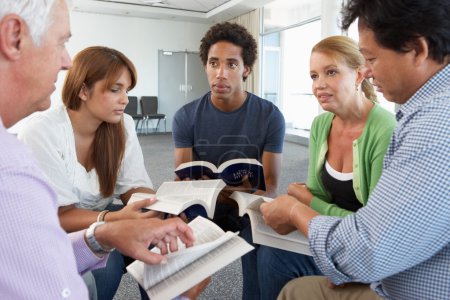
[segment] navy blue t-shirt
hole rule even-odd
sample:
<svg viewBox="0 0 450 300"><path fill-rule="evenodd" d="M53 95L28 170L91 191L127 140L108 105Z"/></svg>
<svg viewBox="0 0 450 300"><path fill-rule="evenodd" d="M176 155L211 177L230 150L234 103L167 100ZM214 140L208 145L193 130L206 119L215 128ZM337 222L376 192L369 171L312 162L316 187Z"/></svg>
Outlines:
<svg viewBox="0 0 450 300"><path fill-rule="evenodd" d="M282 153L285 130L285 123L283 115L274 104L249 93L246 100L242 106L233 112L224 112L217 109L210 101L210 92L199 99L185 105L177 111L174 117L172 126L174 143L176 148L193 148L194 160L202 160L210 162L217 166L226 161L236 158L254 158L261 162L263 152Z"/></svg>

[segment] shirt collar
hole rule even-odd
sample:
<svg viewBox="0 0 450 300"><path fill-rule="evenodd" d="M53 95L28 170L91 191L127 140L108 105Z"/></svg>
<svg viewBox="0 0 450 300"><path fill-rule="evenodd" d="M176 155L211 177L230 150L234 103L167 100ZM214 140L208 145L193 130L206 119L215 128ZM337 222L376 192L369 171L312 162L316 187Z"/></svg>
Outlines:
<svg viewBox="0 0 450 300"><path fill-rule="evenodd" d="M434 95L438 94L445 90L450 88L449 81L450 83L450 66L448 63L444 68L431 77L413 96L403 104L397 112L396 117L398 122L404 115L408 115L416 111L421 107L425 105L427 102L432 101Z"/></svg>

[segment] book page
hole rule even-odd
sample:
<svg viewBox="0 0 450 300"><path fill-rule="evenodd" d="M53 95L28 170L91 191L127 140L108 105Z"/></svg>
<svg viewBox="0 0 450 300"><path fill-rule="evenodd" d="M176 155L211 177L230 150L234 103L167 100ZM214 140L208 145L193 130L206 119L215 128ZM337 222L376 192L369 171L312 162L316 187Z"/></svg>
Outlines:
<svg viewBox="0 0 450 300"><path fill-rule="evenodd" d="M190 162L182 163L174 170L175 174L181 179L190 178L191 180L195 180L202 179L203 176L207 176L211 179L217 179L217 169L215 165L209 162L205 161L192 161Z"/></svg>
<svg viewBox="0 0 450 300"><path fill-rule="evenodd" d="M189 162L182 163L174 170L177 171L185 168L189 168L192 166L201 166L207 168L208 168L215 173L217 173L217 169L215 165L209 162L205 161L193 161Z"/></svg>
<svg viewBox="0 0 450 300"><path fill-rule="evenodd" d="M192 263L186 266L177 272L161 281L152 287L146 290L151 300L160 300L171 299L181 294L201 281L237 259L254 248L237 235L227 233L231 238L221 245L203 255ZM199 217L188 224L193 229L196 239L196 244L208 241L215 236L224 234L224 232L216 225L210 221L201 217ZM128 272L136 279L141 286L144 286L144 263L139 261L135 261L127 267Z"/></svg>
<svg viewBox="0 0 450 300"><path fill-rule="evenodd" d="M161 185L156 194L157 201L153 204L146 207L148 209L169 213L174 215L178 215L188 207L195 204L199 204L203 206L207 212L208 217L212 218L214 214L217 197L221 190L225 187L225 183L221 180L199 180L197 181L183 181L165 182ZM136 199L143 199L153 194L136 193L132 195L130 201L133 202L138 200Z"/></svg>
<svg viewBox="0 0 450 300"><path fill-rule="evenodd" d="M146 199L152 198L156 198L156 196L155 194L145 193L133 193L129 200L128 199L128 204ZM150 206L145 207L148 209L150 209Z"/></svg>
<svg viewBox="0 0 450 300"><path fill-rule="evenodd" d="M252 194L243 192L239 192L235 191L229 197L237 202L239 207L239 216L243 216L246 212L247 209L259 210L259 206L264 202L269 202L273 200L272 198Z"/></svg>
<svg viewBox="0 0 450 300"><path fill-rule="evenodd" d="M255 159L243 158L239 158L235 159L229 160L221 164L217 169L219 173L220 173L229 166L235 164L252 164L257 165L262 167L262 165L259 161Z"/></svg>
<svg viewBox="0 0 450 300"><path fill-rule="evenodd" d="M151 265L145 265L144 270L144 288L147 289L151 287L180 270L199 258L205 255L222 244L230 240L232 237L237 235L237 233L227 232L227 233L211 230L211 232L207 230L203 230L203 232L196 237L196 243L193 247L181 249L178 251L166 255L167 260L167 264ZM207 220L201 217L197 217L197 219ZM206 224L205 222L197 222L199 223Z"/></svg>
<svg viewBox="0 0 450 300"><path fill-rule="evenodd" d="M309 249L309 242L307 238L302 234L296 230L286 235L279 234L273 230L270 226L266 225L258 208L257 210L249 209L247 212L250 218L252 229L252 235L254 243L268 246L307 255L312 255Z"/></svg>

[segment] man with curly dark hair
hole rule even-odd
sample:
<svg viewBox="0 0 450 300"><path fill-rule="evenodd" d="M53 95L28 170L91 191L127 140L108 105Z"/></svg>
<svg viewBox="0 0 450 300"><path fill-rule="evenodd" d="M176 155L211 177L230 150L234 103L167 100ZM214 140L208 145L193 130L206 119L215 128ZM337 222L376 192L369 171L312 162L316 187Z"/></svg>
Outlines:
<svg viewBox="0 0 450 300"><path fill-rule="evenodd" d="M182 163L197 160L201 160L210 162L217 166L231 159L242 158L258 159L263 165L266 190L257 190L251 187L247 180L240 186L228 186L223 190L218 199L213 221L226 230L250 233L248 217L239 218L236 203L227 197L236 190L275 197L280 176L282 152L285 128L285 122L282 114L276 106L270 102L244 90L243 83L251 72L257 56L257 44L251 34L243 26L226 22L213 25L201 40L200 56L204 66L210 87L210 91L202 97L182 107L175 115L173 123L173 136L175 147L175 161L176 167ZM201 207L190 207L187 213L193 216L197 213L203 214ZM247 258L256 265L256 256L253 262L251 255L243 257L243 261ZM244 279L247 267L243 266Z"/></svg>

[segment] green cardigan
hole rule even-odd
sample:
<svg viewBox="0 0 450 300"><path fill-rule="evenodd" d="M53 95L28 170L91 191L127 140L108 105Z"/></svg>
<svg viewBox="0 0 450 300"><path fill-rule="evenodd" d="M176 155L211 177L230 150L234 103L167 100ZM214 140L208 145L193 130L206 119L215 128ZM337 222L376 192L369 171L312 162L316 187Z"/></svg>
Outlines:
<svg viewBox="0 0 450 300"><path fill-rule="evenodd" d="M353 142L353 188L357 198L363 206L367 203L369 196L381 175L384 155L389 144L396 122L393 114L376 103L369 113L368 118L361 136ZM335 216L343 217L354 212L343 209L336 205L331 203L331 195L326 191L321 179L321 171L323 167L328 149L327 141L332 121L334 117L334 113L326 112L316 117L312 123L309 145L309 163L308 180L307 185L314 197L311 203L311 207L322 215Z"/></svg>

